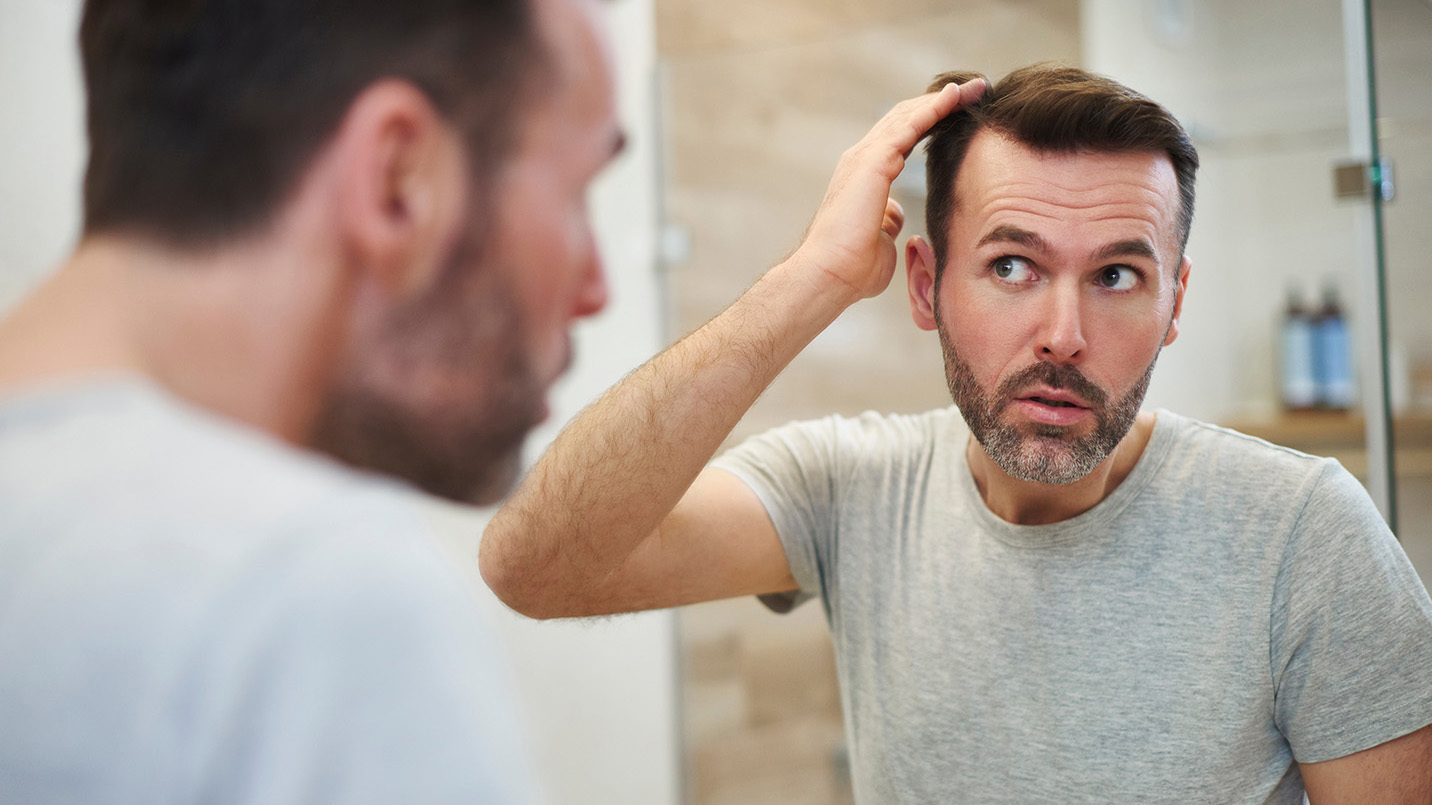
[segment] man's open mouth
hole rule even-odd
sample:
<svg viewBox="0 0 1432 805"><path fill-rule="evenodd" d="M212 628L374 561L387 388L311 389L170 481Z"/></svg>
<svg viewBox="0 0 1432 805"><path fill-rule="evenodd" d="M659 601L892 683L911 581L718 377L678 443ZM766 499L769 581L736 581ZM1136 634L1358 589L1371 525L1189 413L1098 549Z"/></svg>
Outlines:
<svg viewBox="0 0 1432 805"><path fill-rule="evenodd" d="M1082 407L1071 402L1059 400L1055 400L1038 396L1034 396L1026 398L1034 402L1052 407L1071 408L1077 408Z"/></svg>

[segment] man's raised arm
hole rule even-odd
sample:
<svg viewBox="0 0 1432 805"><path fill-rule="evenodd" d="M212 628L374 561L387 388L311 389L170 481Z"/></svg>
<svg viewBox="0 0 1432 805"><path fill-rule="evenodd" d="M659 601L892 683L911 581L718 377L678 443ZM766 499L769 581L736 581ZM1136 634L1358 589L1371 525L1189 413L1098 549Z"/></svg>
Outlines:
<svg viewBox="0 0 1432 805"><path fill-rule="evenodd" d="M793 589L795 584L775 530L758 499L739 479L704 467L763 390L808 343L854 302L883 292L894 274L904 213L888 196L909 152L932 125L984 91L982 80L900 103L841 158L824 199L800 247L716 318L643 365L580 415L562 433L488 527L481 544L480 565L484 580L509 606L532 617L582 616L665 607L712 599Z"/></svg>

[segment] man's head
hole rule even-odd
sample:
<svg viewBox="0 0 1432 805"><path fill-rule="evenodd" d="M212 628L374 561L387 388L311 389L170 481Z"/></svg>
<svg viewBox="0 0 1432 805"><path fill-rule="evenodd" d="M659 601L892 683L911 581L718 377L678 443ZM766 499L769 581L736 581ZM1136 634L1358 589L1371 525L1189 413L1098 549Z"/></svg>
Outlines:
<svg viewBox="0 0 1432 805"><path fill-rule="evenodd" d="M1014 71L988 88L978 101L936 124L926 136L927 172L926 224L936 257L942 267L950 220L958 212L957 176L974 135L981 131L997 132L1037 152L1054 154L1084 152L1165 152L1177 176L1180 201L1179 220L1179 249L1186 247L1193 216L1198 155L1182 125L1161 105L1110 79L1075 68L1046 65L1034 65ZM962 84L984 76L971 71L950 71L937 76L927 90L933 92L951 83Z"/></svg>
<svg viewBox="0 0 1432 805"><path fill-rule="evenodd" d="M1033 67L1020 70L992 87L977 103L937 125L928 145L928 224L933 244L914 237L908 248L912 313L920 327L939 330L951 393L985 452L1007 473L1026 482L1069 483L1082 479L1107 458L1129 430L1142 402L1160 348L1174 340L1190 263L1183 256L1192 210L1197 156L1181 126L1161 107L1109 80L1066 68ZM974 74L951 73L938 78L935 86L972 79Z"/></svg>
<svg viewBox="0 0 1432 805"><path fill-rule="evenodd" d="M255 231L269 222L361 92L380 79L397 78L417 86L464 133L474 157L474 172L489 171L511 144L519 105L540 88L548 59L527 0L403 0L87 0L80 32L91 156L84 180L84 232L136 234L180 247L214 246Z"/></svg>
<svg viewBox="0 0 1432 805"><path fill-rule="evenodd" d="M587 185L620 147L607 54L587 0L89 0L82 29L92 155L85 183L85 235L137 238L182 253L211 254L253 241L283 241L307 260L315 278L335 264L310 337L298 344L321 388L301 441L358 466L395 474L449 499L490 501L504 493L516 475L524 435L545 416L545 392L570 361L569 326L605 305L605 286L585 207Z"/></svg>

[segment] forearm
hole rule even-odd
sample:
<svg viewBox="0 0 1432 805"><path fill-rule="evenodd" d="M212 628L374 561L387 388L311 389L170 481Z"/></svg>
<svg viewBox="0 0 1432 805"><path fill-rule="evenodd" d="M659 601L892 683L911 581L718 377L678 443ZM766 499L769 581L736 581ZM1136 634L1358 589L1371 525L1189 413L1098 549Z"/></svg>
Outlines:
<svg viewBox="0 0 1432 805"><path fill-rule="evenodd" d="M760 502L746 491L704 482L682 506L682 496L757 397L800 350L856 300L880 294L891 281L897 258L894 240L903 226L903 211L889 197L890 187L919 138L939 119L979 96L984 84L975 82L898 103L862 140L843 154L800 250L772 270L722 314L633 373L579 417L562 434L486 530L480 552L481 574L494 591L513 608L538 618L670 605L692 599L693 582L701 581L698 598L742 594L789 582L789 569Z"/></svg>
<svg viewBox="0 0 1432 805"><path fill-rule="evenodd" d="M774 268L724 312L632 373L568 425L491 523L481 545L481 572L500 598L518 610L536 617L582 613L584 592L596 588L654 533L754 401L785 366L822 330L862 294L830 276L808 256L800 253Z"/></svg>

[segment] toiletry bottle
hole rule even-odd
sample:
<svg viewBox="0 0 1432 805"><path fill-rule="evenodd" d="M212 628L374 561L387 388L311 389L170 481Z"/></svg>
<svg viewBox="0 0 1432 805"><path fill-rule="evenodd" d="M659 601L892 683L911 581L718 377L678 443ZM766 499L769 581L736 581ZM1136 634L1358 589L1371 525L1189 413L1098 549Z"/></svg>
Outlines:
<svg viewBox="0 0 1432 805"><path fill-rule="evenodd" d="M1333 410L1347 410L1353 402L1353 382L1351 370L1349 334L1346 320L1338 298L1336 286L1330 283L1325 288L1323 305L1313 320L1314 364L1317 403L1321 407Z"/></svg>
<svg viewBox="0 0 1432 805"><path fill-rule="evenodd" d="M1287 295L1287 305L1283 314L1280 337L1281 399L1286 410L1306 410L1315 407L1318 401L1314 364L1313 316L1303 304L1301 295L1295 286L1290 286Z"/></svg>

